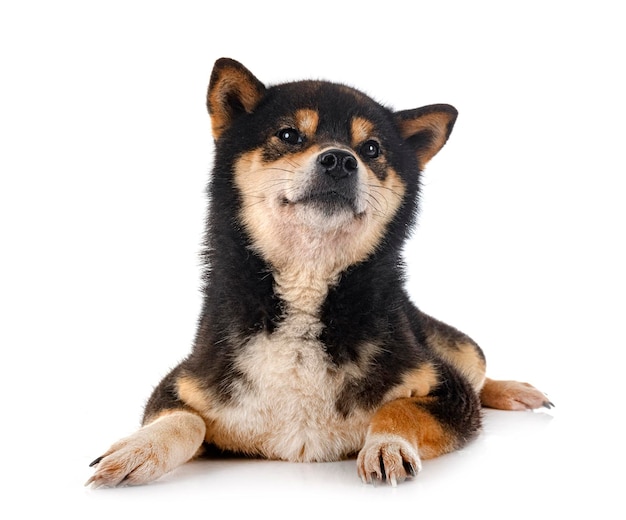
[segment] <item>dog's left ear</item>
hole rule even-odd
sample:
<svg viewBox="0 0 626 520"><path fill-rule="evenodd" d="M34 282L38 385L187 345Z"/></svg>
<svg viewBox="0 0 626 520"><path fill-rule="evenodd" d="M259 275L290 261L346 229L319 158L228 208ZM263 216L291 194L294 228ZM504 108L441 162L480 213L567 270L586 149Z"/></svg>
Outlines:
<svg viewBox="0 0 626 520"><path fill-rule="evenodd" d="M216 61L212 72L207 95L207 106L211 119L213 136L216 141L223 132L239 116L253 111L265 94L266 88L250 71L237 61L227 58L221 58Z"/></svg>
<svg viewBox="0 0 626 520"><path fill-rule="evenodd" d="M424 167L445 144L452 130L458 114L457 110L449 104L435 104L416 109L401 111L394 114L398 128L406 143L414 149L418 157L420 167Z"/></svg>

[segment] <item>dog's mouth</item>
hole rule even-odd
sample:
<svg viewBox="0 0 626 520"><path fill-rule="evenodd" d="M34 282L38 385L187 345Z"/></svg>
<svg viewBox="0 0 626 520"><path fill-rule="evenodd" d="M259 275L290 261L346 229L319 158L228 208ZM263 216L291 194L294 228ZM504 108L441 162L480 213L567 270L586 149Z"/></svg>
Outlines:
<svg viewBox="0 0 626 520"><path fill-rule="evenodd" d="M329 216L340 212L349 212L357 216L362 213L358 208L357 200L354 196L350 196L335 190L329 190L325 191L314 191L301 196L293 200L283 197L282 201L283 205L306 205L314 208Z"/></svg>

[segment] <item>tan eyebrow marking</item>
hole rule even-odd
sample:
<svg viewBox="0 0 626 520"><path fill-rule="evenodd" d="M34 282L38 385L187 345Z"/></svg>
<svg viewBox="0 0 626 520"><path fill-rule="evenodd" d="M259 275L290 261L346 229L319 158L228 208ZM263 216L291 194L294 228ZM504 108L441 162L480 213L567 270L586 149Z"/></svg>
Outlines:
<svg viewBox="0 0 626 520"><path fill-rule="evenodd" d="M310 136L314 135L317 130L318 125L319 121L319 115L317 111L310 109L299 109L295 114L295 121L297 125L299 131L306 135Z"/></svg>
<svg viewBox="0 0 626 520"><path fill-rule="evenodd" d="M351 134L353 147L361 143L367 139L372 137L374 129L374 126L372 122L364 118L356 116L352 119L351 126Z"/></svg>

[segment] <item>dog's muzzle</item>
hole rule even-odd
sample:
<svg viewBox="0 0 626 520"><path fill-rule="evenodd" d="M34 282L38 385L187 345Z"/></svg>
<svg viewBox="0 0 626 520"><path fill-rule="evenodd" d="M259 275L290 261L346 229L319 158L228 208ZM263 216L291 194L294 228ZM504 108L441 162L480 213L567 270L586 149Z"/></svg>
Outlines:
<svg viewBox="0 0 626 520"><path fill-rule="evenodd" d="M319 209L328 214L348 210L354 213L359 213L358 195L359 175L359 165L357 160L351 152L340 149L329 149L320 153L317 157L314 172L307 190L298 202L312 203Z"/></svg>

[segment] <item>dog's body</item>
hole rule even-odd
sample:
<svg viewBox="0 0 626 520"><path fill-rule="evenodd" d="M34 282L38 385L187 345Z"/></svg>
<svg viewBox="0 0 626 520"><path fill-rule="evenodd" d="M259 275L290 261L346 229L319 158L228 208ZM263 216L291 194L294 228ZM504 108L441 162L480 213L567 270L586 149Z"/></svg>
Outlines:
<svg viewBox="0 0 626 520"><path fill-rule="evenodd" d="M98 468L89 482L96 486L146 483L213 446L225 451L292 461L333 461L356 455L359 475L366 481L385 480L393 484L419 472L422 460L462 447L479 430L481 405L507 409L524 409L550 405L545 396L527 384L486 380L483 352L468 336L418 311L404 291L401 248L415 220L420 171L448 140L457 112L446 104L395 113L347 86L315 81L289 83L267 88L237 61L223 59L216 61L207 97L216 145L215 165L210 185L204 305L193 352L160 383L147 403L142 428L94 461Z"/></svg>

